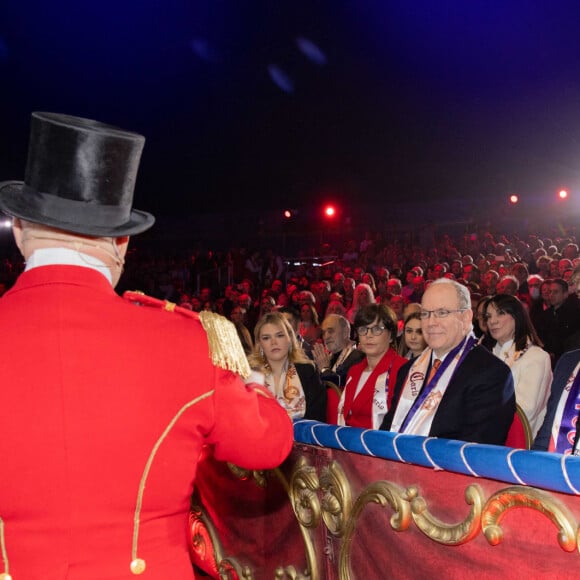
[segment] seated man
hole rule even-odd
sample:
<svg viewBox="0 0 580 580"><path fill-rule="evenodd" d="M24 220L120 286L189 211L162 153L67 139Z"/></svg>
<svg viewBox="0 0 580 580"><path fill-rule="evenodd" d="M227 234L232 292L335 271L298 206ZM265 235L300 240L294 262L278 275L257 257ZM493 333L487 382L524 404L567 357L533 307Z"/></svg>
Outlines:
<svg viewBox="0 0 580 580"><path fill-rule="evenodd" d="M564 354L559 360L554 371L550 396L544 421L537 435L532 448L536 450L546 451L553 451L561 453L579 455L580 451L577 447L577 439L576 422L578 418L578 410L576 405L580 391L580 350L574 350Z"/></svg>
<svg viewBox="0 0 580 580"><path fill-rule="evenodd" d="M355 344L350 338L350 322L343 316L335 314L330 314L323 321L321 326L324 345L316 343L313 349L314 360L323 380L330 381L342 388L345 384L347 374L350 367L366 358L364 353L356 348Z"/></svg>
<svg viewBox="0 0 580 580"><path fill-rule="evenodd" d="M450 279L438 279L430 285L423 296L421 314L423 335L428 346L419 357L403 366L398 373L393 402L381 425L381 429L404 433L492 444L504 444L515 413L515 396L512 376L509 367L484 348L476 345L476 340L472 333L472 313L468 288Z"/></svg>
<svg viewBox="0 0 580 580"><path fill-rule="evenodd" d="M554 365L564 352L577 348L574 338L580 330L580 307L575 299L571 299L568 294L568 283L559 277L549 281L549 297L550 307L544 311L538 318L538 333L544 344L544 348L553 357Z"/></svg>

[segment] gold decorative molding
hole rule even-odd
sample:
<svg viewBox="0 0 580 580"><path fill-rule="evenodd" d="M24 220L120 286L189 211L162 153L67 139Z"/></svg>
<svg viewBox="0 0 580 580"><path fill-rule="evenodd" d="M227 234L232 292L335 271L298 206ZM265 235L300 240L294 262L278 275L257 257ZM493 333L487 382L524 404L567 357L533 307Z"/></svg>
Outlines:
<svg viewBox="0 0 580 580"><path fill-rule="evenodd" d="M226 463L231 472L239 479L244 480L249 480L251 477L259 487L265 488L268 482L267 479L267 471L261 470L250 470L239 467L232 463Z"/></svg>
<svg viewBox="0 0 580 580"><path fill-rule="evenodd" d="M350 568L350 550L353 536L358 518L366 506L370 503L378 504L383 507L388 505L395 513L391 516L390 525L395 531L405 531L411 523L411 515L410 504L407 500L405 491L396 484L385 481L379 481L373 483L363 490L354 503L350 516L347 522L342 546L340 550L338 574L341 580L349 580L353 577Z"/></svg>
<svg viewBox="0 0 580 580"><path fill-rule="evenodd" d="M289 490L290 498L294 512L301 526L308 528L314 528L319 525L321 514L321 507L317 492L319 489L319 479L315 468L309 464L305 458L301 457L298 461L290 477Z"/></svg>
<svg viewBox="0 0 580 580"><path fill-rule="evenodd" d="M443 546L455 546L468 543L483 532L489 544L493 546L503 542L502 518L515 508L528 508L539 512L556 526L558 545L567 552L580 551L580 529L574 517L564 503L549 492L525 486L512 486L499 490L486 500L482 487L476 483L465 487L464 499L470 511L462 522L450 523L436 518L437 505L429 504L428 498L420 493L419 485L412 485L404 488L393 482L382 480L370 484L354 499L350 482L340 464L334 460L326 465L311 465L312 458L306 453L296 460L290 473L279 468L269 472L244 470L228 463L233 474L239 478L252 481L263 488L274 478L278 480L286 492L299 527L304 545L306 565L304 571L293 565L278 565L274 572L275 580L316 580L320 577L322 561L336 565L334 550L339 552L337 573L340 580L350 580L353 576L351 569L352 546L360 516L370 503L391 509L390 526L394 531L408 531L413 522L421 533L434 542ZM219 542L212 525L207 525L209 532L200 535L198 550L203 556L205 548L203 541L213 545L220 577L225 580L253 580L252 571L230 558L224 558ZM322 521L326 530L317 531ZM323 546L316 544L322 539Z"/></svg>
<svg viewBox="0 0 580 580"><path fill-rule="evenodd" d="M299 573L294 566L279 566L276 570L275 577L281 579L289 578L293 580L301 580L311 578L318 578L318 565L314 543L307 528L317 527L320 520L320 503L315 492L319 486L318 478L315 468L309 465L306 459L303 455L297 462L288 481L280 468L276 468L272 472L262 471L251 471L228 463L228 467L233 474L240 479L245 480L252 478L255 484L263 488L268 485L268 476L273 473L280 482L287 493L293 510L300 525L300 531L304 542L307 566L304 574ZM246 578L251 580L251 575ZM247 576L241 576L244 580Z"/></svg>
<svg viewBox="0 0 580 580"><path fill-rule="evenodd" d="M557 540L562 549L568 552L574 551L578 545L577 534L577 524L574 517L566 506L559 500L553 497L547 492L537 489L524 486L511 486L495 493L489 498L483 509L482 518L482 526L483 532L488 542L495 546L503 541L503 530L500 524L504 516L514 508L531 508L542 514L552 521L558 529Z"/></svg>
<svg viewBox="0 0 580 580"><path fill-rule="evenodd" d="M480 486L475 484L467 487L465 491L465 499L467 504L472 506L469 514L464 521L456 524L446 524L431 514L428 509L426 500L420 496L417 487L413 486L406 490L408 502L410 501L413 520L420 531L435 542L446 545L460 545L466 543L475 537L479 532L484 501L484 494Z"/></svg>
<svg viewBox="0 0 580 580"><path fill-rule="evenodd" d="M220 562L219 570L220 578L222 580L253 580L253 576L248 566L240 566L234 559L226 558Z"/></svg>
<svg viewBox="0 0 580 580"><path fill-rule="evenodd" d="M192 562L208 573L213 573L217 572L221 580L254 580L250 569L246 566L241 566L234 558L224 557L223 549L214 525L201 506L192 504L190 514L190 531L191 535L190 552L192 556Z"/></svg>
<svg viewBox="0 0 580 580"><path fill-rule="evenodd" d="M336 461L332 461L328 466L322 469L320 477L320 489L323 493L321 505L322 507L322 517L327 528L332 535L340 537L343 536L352 505L352 501L350 485L343 470Z"/></svg>
<svg viewBox="0 0 580 580"><path fill-rule="evenodd" d="M296 570L294 566L289 566L285 568L280 567L276 569L275 574L275 580L284 580L288 579L293 580L307 580L311 578L310 576L301 574Z"/></svg>

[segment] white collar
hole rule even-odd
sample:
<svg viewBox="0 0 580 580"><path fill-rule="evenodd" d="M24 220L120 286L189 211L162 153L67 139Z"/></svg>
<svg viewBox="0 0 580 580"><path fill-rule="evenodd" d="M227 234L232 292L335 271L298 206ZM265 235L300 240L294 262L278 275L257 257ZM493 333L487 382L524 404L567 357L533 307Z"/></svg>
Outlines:
<svg viewBox="0 0 580 580"><path fill-rule="evenodd" d="M41 248L35 250L26 262L25 271L38 267L52 265L70 265L88 268L96 271L105 276L112 286L112 276L109 267L99 259L80 252L79 251L66 248Z"/></svg>
<svg viewBox="0 0 580 580"><path fill-rule="evenodd" d="M514 339L510 339L500 346L499 343L495 343L497 344L493 347L493 353L497 356L499 357L504 356L509 352L514 342Z"/></svg>

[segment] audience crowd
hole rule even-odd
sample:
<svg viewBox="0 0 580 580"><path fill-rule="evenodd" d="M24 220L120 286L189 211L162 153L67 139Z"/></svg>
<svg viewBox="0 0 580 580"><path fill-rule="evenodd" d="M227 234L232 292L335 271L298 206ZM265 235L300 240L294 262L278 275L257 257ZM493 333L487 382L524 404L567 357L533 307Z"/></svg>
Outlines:
<svg viewBox="0 0 580 580"><path fill-rule="evenodd" d="M511 369L510 386L500 371L502 384L492 388L509 400L509 389L515 390L515 400L525 413L535 436L546 418L553 422L556 414L560 425L567 420L562 392L571 390L552 383L552 370L564 354L580 348L580 253L575 232L555 235L500 235L489 232L454 237L444 234L428 247L399 241L385 242L380 235L367 234L361 243L351 240L339 248L325 244L315 250L304 250L297 258L285 259L270 249L248 251L242 248L220 253L196 252L186 258L148 255L135 248L120 284L121 289L136 289L194 311L213 310L233 321L252 366L269 378L277 397L293 418L305 417L320 418L325 403L327 422L376 428L395 421L400 426L421 421L423 411L413 408L421 401L421 409L444 396L453 383L451 374L460 373L463 360L446 366L455 370L438 373L445 386L429 385L438 352L444 358L455 349L468 359L478 358L468 353L473 348L484 349ZM19 262L6 258L0 265L0 294L10 287L23 267ZM429 400L404 400L411 387L408 371L421 370L420 390L429 390ZM447 330L455 337L447 350L438 348L434 325L443 327L449 322ZM455 283L432 293L433 311L422 304L425 293L437 279ZM433 434L439 412L434 410L417 433ZM541 448L549 448L551 426L544 425ZM314 390L330 386L328 405ZM577 384L578 364L563 380ZM459 305L433 303L433 297L448 302L456 292ZM398 400L408 412L417 416L409 421L396 406ZM480 440L463 432L455 438ZM468 315L463 305L463 294L469 298ZM308 400L316 400L316 409L307 409ZM284 401L284 393L293 391L293 399ZM417 361L433 350L430 360ZM575 452L573 444L560 451ZM317 376L311 376L307 365L311 365ZM505 424L498 439L505 439ZM484 356L479 364L490 364Z"/></svg>

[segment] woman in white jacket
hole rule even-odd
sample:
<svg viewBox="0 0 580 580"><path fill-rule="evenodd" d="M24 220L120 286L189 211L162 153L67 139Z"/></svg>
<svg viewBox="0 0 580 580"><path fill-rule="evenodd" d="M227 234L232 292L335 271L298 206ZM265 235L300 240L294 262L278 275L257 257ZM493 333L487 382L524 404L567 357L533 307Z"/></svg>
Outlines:
<svg viewBox="0 0 580 580"><path fill-rule="evenodd" d="M492 349L493 353L510 367L513 375L517 402L525 413L529 421L533 438L537 433L545 416L552 378L550 355L542 349L542 345L531 322L527 311L519 299L511 295L499 294L489 299L484 311L489 333L496 342Z"/></svg>

